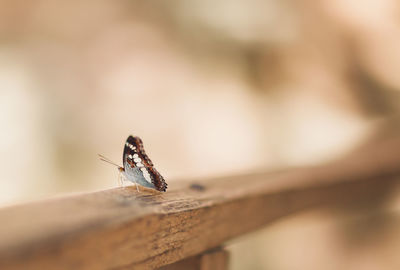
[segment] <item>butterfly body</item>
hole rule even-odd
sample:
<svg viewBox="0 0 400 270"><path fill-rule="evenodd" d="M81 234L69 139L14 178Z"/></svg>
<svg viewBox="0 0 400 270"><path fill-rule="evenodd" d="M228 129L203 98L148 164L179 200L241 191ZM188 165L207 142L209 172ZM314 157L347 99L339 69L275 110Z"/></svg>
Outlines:
<svg viewBox="0 0 400 270"><path fill-rule="evenodd" d="M167 188L167 184L164 179L159 172L155 169L153 164L145 152L142 141L139 137L129 136L124 146L123 159L123 165L122 167L103 156L99 154L100 160L104 161L113 165L117 166L119 171L126 180L135 183L139 192L138 185L150 188L165 192Z"/></svg>
<svg viewBox="0 0 400 270"><path fill-rule="evenodd" d="M123 159L123 167L118 167L119 170L127 180L133 183L158 190L159 191L166 191L167 187L167 184L164 179L158 171L154 168L153 164L145 152L142 141L139 137L129 136L124 146Z"/></svg>

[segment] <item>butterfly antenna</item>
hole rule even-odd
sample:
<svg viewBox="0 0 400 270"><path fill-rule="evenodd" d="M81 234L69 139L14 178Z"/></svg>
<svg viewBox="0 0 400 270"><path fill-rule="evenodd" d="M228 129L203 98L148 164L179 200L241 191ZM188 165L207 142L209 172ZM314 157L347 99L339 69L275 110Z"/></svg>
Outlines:
<svg viewBox="0 0 400 270"><path fill-rule="evenodd" d="M101 160L108 163L118 167L120 167L119 165L111 161L111 160L100 154L98 154L98 155L100 159Z"/></svg>

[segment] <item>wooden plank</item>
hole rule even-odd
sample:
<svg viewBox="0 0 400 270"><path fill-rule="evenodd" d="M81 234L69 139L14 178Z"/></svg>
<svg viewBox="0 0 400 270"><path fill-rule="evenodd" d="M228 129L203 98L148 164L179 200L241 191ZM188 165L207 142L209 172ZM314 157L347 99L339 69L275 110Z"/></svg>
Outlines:
<svg viewBox="0 0 400 270"><path fill-rule="evenodd" d="M197 255L199 256L193 256L174 263L158 268L158 270L200 270L201 268L201 255Z"/></svg>
<svg viewBox="0 0 400 270"><path fill-rule="evenodd" d="M189 270L187 269L194 270L228 270L228 251L221 248L217 248L212 250L208 251L196 256L191 257L163 267L159 268L159 270Z"/></svg>
<svg viewBox="0 0 400 270"><path fill-rule="evenodd" d="M92 193L71 196L0 209L0 269L151 269L163 266L219 246L224 242L240 235L257 229L279 218L304 209L324 204L339 204L345 207L359 201L381 202L394 188L399 186L400 166L400 139L392 139L369 146L339 161L313 168L294 169L272 173L261 173L206 180L174 182L170 184L171 189L165 193L147 191L137 194L135 187L119 188Z"/></svg>
<svg viewBox="0 0 400 270"><path fill-rule="evenodd" d="M229 256L228 251L221 249L216 249L204 253L201 255L200 266L200 270L227 270L228 268L228 262Z"/></svg>

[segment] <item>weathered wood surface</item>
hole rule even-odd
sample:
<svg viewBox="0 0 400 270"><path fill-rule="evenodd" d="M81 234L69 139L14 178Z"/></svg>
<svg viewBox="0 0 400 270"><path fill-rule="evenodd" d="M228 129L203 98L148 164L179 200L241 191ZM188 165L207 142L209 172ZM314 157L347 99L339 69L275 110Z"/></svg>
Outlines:
<svg viewBox="0 0 400 270"><path fill-rule="evenodd" d="M137 194L134 187L120 188L72 196L0 209L0 269L147 269L160 267L197 254L221 245L225 241L262 227L283 216L311 207L327 204L336 204L343 207L361 201L380 201L395 187L400 186L400 139L392 139L371 145L352 154L342 160L318 167L293 169L274 173L261 173L206 180L199 180L195 182L172 182L168 192L160 193L147 191Z"/></svg>

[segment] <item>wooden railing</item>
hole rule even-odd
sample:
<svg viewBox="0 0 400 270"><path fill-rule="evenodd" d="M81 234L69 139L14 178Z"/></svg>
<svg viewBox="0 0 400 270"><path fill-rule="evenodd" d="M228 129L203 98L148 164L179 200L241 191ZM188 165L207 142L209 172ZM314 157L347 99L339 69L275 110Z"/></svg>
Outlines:
<svg viewBox="0 0 400 270"><path fill-rule="evenodd" d="M0 209L0 269L152 269L162 267L166 269L227 269L228 255L222 245L228 240L263 227L280 218L309 208L325 206L346 207L357 202L366 202L379 204L394 188L400 186L400 138L380 140L380 141L366 146L338 161L312 168L300 168L268 173L258 173L214 179L192 181L172 182L167 193L160 193L146 189L139 193L132 187L118 188L91 193L70 196Z"/></svg>

